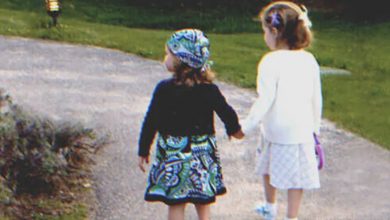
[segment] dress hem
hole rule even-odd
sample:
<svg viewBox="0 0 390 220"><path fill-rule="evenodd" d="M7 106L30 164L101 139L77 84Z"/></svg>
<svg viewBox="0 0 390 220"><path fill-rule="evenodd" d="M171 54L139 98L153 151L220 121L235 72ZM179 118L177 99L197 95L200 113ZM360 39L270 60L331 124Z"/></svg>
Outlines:
<svg viewBox="0 0 390 220"><path fill-rule="evenodd" d="M226 188L223 188L216 193L215 196L207 198L208 199L194 198L189 198L175 199L171 199L164 197L166 196L158 195L145 195L145 197L144 199L149 202L162 202L168 205L173 205L185 203L202 204L207 204L214 203L216 199L216 196L219 196L224 194L227 192Z"/></svg>

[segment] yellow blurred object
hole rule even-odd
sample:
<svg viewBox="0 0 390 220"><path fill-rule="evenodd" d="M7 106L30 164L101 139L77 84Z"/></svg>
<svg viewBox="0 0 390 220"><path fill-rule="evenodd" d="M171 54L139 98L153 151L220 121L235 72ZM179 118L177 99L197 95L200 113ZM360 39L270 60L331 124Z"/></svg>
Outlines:
<svg viewBox="0 0 390 220"><path fill-rule="evenodd" d="M59 14L60 16L61 10L61 0L45 0L46 6L46 10L48 14L48 15L52 17L52 22L53 26L55 26L57 25L57 21Z"/></svg>
<svg viewBox="0 0 390 220"><path fill-rule="evenodd" d="M47 11L54 12L56 12L60 11L60 5L59 0L46 0L46 7Z"/></svg>

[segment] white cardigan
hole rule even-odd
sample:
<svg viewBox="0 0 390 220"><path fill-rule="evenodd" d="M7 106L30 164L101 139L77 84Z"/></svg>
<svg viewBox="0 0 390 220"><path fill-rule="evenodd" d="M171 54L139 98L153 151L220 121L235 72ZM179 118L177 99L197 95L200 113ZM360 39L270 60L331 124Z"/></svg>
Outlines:
<svg viewBox="0 0 390 220"><path fill-rule="evenodd" d="M251 132L258 124L262 123L263 127L263 134L266 139L271 142L283 144L293 144L313 142L313 132L319 134L322 110L322 98L319 66L316 60L312 54L303 50L277 50L266 54L262 59L258 65L257 88L258 97L252 106L249 114L242 124L242 129L245 135Z"/></svg>

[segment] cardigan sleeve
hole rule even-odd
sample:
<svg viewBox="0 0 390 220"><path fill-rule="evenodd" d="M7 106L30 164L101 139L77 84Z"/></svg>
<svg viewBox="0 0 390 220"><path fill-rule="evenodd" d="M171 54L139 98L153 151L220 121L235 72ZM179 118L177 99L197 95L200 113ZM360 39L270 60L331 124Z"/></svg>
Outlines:
<svg viewBox="0 0 390 220"><path fill-rule="evenodd" d="M214 89L215 97L214 105L214 109L218 116L222 121L224 123L227 135L230 136L235 133L239 131L241 127L239 123L238 117L235 111L227 102L225 98L217 86L215 85Z"/></svg>
<svg viewBox="0 0 390 220"><path fill-rule="evenodd" d="M139 146L138 155L144 157L149 155L152 142L153 142L155 135L157 131L157 115L159 99L159 95L161 86L161 83L156 86L156 87L153 93L153 95L146 114L143 123L139 140Z"/></svg>
<svg viewBox="0 0 390 220"><path fill-rule="evenodd" d="M320 70L318 65L317 63L316 70L314 77L314 91L312 103L313 103L314 123L314 133L318 135L320 134L320 129L322 113L322 104L323 106L322 99L321 85L320 74Z"/></svg>
<svg viewBox="0 0 390 220"><path fill-rule="evenodd" d="M245 119L242 124L242 129L244 134L248 134L261 122L268 111L271 107L274 101L276 94L277 86L277 82L278 78L275 70L267 54L260 62L258 66L257 86L257 90L258 96L252 106L248 115Z"/></svg>

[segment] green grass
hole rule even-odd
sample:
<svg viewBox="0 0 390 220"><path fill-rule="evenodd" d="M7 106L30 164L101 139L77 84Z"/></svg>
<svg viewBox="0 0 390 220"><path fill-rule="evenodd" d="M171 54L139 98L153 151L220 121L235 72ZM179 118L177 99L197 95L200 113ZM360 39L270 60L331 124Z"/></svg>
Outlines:
<svg viewBox="0 0 390 220"><path fill-rule="evenodd" d="M8 188L4 186L2 180L0 180L0 220L4 220L13 219L14 216L7 216L15 212L22 216L21 211L19 206L19 209L11 206L17 204L26 207L32 213L31 218L35 220L84 220L88 218L88 209L82 200L72 202L64 201L56 197L49 198L47 197L42 197L36 198L25 196L20 197L17 202L12 193ZM78 194L79 195L88 193L88 191L82 188ZM1 214L3 208L8 210L4 216ZM38 210L46 210L43 212ZM51 213L47 213L48 209Z"/></svg>
<svg viewBox="0 0 390 220"><path fill-rule="evenodd" d="M350 77L325 77L323 81L325 100L325 116L330 119L337 122L346 128L380 144L389 149L390 147L390 138L388 134L390 130L390 65L389 61L390 41L390 23L376 25L370 25L366 27L339 29L337 30L327 29L319 34L318 38L318 42L315 47L315 53L324 64L348 69L354 74Z"/></svg>
<svg viewBox="0 0 390 220"><path fill-rule="evenodd" d="M88 216L88 211L87 207L83 204L75 204L67 213L60 216L45 215L45 214L40 213L36 213L31 217L35 220L86 220ZM43 201L44 204L40 204L45 206L45 208L55 206L54 208L59 209L64 206L64 204L57 201Z"/></svg>
<svg viewBox="0 0 390 220"><path fill-rule="evenodd" d="M206 30L211 40L212 46L212 59L215 63L214 68L217 72L218 79L230 82L240 86L254 88L255 84L257 62L267 50L265 46L257 23L252 20L253 15L226 11L222 9L217 10L195 11L188 10L179 17L176 12L172 12L155 9L136 8L126 5L114 5L117 1L72 0L66 1L63 14L58 21L62 24L59 28L48 28L49 19L42 8L41 1L8 0L0 2L0 34L46 39L99 46L117 49L149 58L161 60L163 56L165 40L169 37L173 30L185 27L197 27ZM323 76L324 110L324 116L330 119L345 128L390 149L390 102L390 55L390 22L374 23L361 23L357 24L338 20L324 14L316 13L313 20L316 40L310 50L314 53L321 65L346 69L352 72L352 76ZM27 2L20 8L15 7L18 2Z"/></svg>

